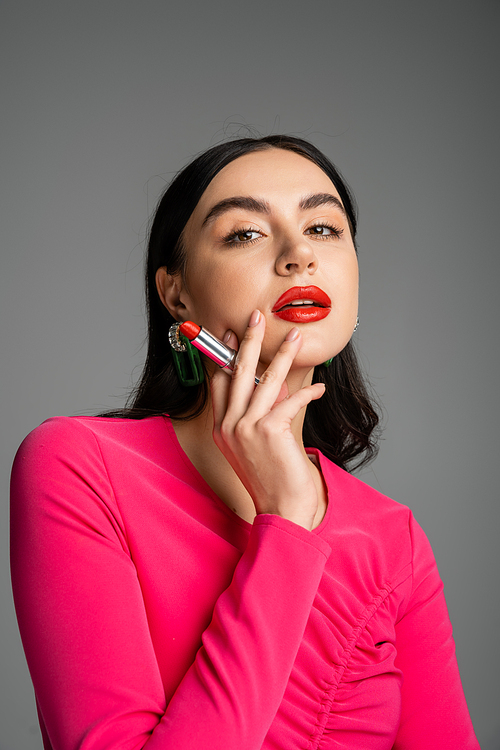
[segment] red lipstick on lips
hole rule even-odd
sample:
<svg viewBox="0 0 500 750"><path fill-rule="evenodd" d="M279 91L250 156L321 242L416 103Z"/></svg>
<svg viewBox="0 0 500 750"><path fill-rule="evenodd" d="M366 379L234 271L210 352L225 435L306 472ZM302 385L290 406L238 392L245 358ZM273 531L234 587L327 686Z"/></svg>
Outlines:
<svg viewBox="0 0 500 750"><path fill-rule="evenodd" d="M326 317L331 312L331 300L325 292L316 286L307 286L305 287L294 287L286 291L277 301L272 310L273 314L284 320L295 323L305 323L319 321ZM307 303L300 305L300 301Z"/></svg>

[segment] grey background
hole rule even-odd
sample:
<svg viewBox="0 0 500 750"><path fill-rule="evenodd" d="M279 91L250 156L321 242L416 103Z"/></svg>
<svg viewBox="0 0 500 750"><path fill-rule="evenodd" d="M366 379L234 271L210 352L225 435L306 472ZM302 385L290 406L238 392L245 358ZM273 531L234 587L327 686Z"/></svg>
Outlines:
<svg viewBox="0 0 500 750"><path fill-rule="evenodd" d="M8 573L7 510L8 475L15 450L25 434L50 415L88 413L121 404L143 361L142 256L147 219L165 182L197 152L238 130L238 122L253 125L263 134L286 131L310 138L336 162L354 189L360 206L361 324L358 339L363 361L386 410L386 429L380 457L364 478L383 492L410 506L431 540L445 585L465 691L482 750L500 749L499 559L498 446L498 307L499 121L498 82L500 5L498 0L343 2L332 0L200 3L147 1L4 1L1 22L2 179L1 262L1 526L0 749L40 749L32 691L13 614Z"/></svg>

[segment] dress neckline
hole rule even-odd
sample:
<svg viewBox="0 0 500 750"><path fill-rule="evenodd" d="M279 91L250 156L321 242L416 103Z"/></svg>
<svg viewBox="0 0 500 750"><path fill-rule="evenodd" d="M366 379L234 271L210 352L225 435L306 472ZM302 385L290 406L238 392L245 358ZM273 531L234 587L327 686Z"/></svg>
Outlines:
<svg viewBox="0 0 500 750"><path fill-rule="evenodd" d="M163 419L166 429L171 441L184 465L188 470L198 488L210 497L225 514L227 516L239 525L248 530L250 530L253 524L248 522L228 507L214 491L206 481L191 461L181 445L177 436L171 420L169 416L165 415ZM331 489L326 481L325 472L328 462L319 449L307 447L306 452L308 456L318 468L323 478L326 490L327 500L327 506L321 522L310 532L318 534L322 532L328 524L332 512Z"/></svg>

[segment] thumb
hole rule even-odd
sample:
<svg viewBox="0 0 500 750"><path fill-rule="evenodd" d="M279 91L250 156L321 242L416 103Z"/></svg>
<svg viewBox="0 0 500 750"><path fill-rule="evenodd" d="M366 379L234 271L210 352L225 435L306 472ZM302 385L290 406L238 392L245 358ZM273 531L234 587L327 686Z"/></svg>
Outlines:
<svg viewBox="0 0 500 750"><path fill-rule="evenodd" d="M229 329L224 335L223 339L223 343L235 350L238 351L239 347L239 343L238 339L236 335L233 331Z"/></svg>

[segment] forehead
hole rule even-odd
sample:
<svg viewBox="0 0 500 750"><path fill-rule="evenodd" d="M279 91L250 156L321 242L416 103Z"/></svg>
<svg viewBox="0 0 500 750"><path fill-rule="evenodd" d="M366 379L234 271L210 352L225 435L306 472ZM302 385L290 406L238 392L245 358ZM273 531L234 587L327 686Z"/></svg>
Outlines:
<svg viewBox="0 0 500 750"><path fill-rule="evenodd" d="M338 197L338 193L329 177L312 161L293 152L282 149L273 148L247 154L236 159L222 169L211 182L199 202L196 211L205 211L219 201L232 196L248 196L263 197L271 203L289 200L296 202L305 195L324 192L331 193Z"/></svg>

